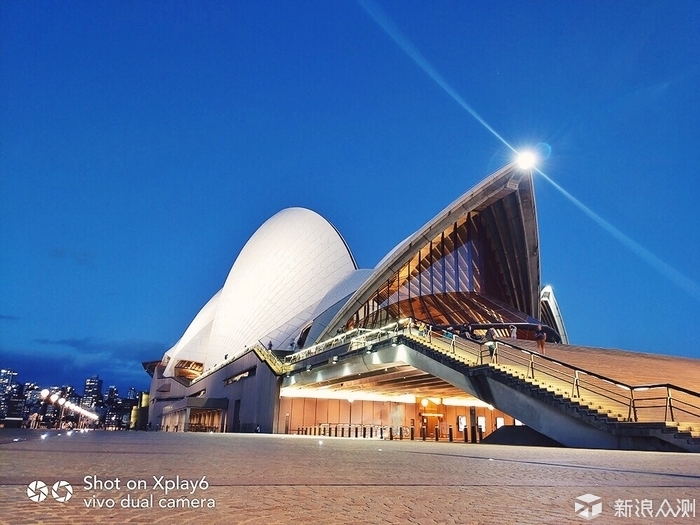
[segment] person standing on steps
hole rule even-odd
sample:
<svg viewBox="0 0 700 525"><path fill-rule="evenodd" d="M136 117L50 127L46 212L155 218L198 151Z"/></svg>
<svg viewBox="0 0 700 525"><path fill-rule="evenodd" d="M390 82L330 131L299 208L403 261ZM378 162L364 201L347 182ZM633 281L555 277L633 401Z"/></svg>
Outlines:
<svg viewBox="0 0 700 525"><path fill-rule="evenodd" d="M496 333L494 328L490 327L487 331L485 335L486 345L488 347L490 358L493 363L494 357L496 353L497 348Z"/></svg>
<svg viewBox="0 0 700 525"><path fill-rule="evenodd" d="M475 340L477 339L475 335L474 334L473 329L471 324L464 323L462 326L463 328L464 337L467 339L471 340Z"/></svg>
<svg viewBox="0 0 700 525"><path fill-rule="evenodd" d="M537 343L538 352L542 354L542 355L546 355L545 348L546 336L546 332L542 329L542 325L538 323L537 329L535 333L535 339Z"/></svg>
<svg viewBox="0 0 700 525"><path fill-rule="evenodd" d="M512 324L509 326L510 330L510 336L509 334L510 339L517 339L517 329L515 325Z"/></svg>

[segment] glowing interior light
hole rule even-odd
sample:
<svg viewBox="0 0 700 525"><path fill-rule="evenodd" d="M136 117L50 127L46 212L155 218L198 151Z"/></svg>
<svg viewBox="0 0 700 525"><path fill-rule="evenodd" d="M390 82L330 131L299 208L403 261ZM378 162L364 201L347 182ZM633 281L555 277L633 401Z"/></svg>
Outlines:
<svg viewBox="0 0 700 525"><path fill-rule="evenodd" d="M536 161L536 157L533 152L526 151L519 154L517 160L518 164L521 169L530 169L535 165Z"/></svg>
<svg viewBox="0 0 700 525"><path fill-rule="evenodd" d="M42 399L43 399L49 396L50 392L48 389L43 389L40 394L41 394Z"/></svg>

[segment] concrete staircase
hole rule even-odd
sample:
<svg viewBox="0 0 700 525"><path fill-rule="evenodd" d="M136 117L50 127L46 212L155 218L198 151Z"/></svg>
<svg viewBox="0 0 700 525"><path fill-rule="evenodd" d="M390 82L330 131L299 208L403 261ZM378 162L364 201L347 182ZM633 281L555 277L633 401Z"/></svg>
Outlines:
<svg viewBox="0 0 700 525"><path fill-rule="evenodd" d="M620 449L680 451L700 452L700 421L672 422L661 419L649 421L634 421L635 415L625 399L623 386L610 379L597 377L596 381L610 384L599 387L591 383L587 387L576 381L580 374L564 363L534 355L527 350L512 348L505 349L504 344L500 344L496 357L492 359L487 349L479 343L462 339L453 340L440 334L421 335L404 333L401 343L467 376L472 382L479 398L529 425L527 410L523 410L523 416L517 413L519 404L515 403L507 408L498 405L499 396L494 395L494 381L543 405L551 407L577 421L593 427L614 437ZM533 425L535 429L548 436L546 431Z"/></svg>

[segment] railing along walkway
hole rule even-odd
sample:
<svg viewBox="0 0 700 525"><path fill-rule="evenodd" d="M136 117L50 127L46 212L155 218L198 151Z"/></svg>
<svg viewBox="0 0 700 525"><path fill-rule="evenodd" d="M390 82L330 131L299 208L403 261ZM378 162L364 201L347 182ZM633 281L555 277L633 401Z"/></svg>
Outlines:
<svg viewBox="0 0 700 525"><path fill-rule="evenodd" d="M570 382L555 376L556 370L551 374L546 374L541 365L536 367L534 361L526 365L515 361L506 363L502 349L496 346L492 355L487 345L473 340L454 339L449 335L432 333L425 336L422 341L420 335L416 340L423 343L428 342L444 354L451 356L469 366L486 365L506 373L537 388L542 389L564 398L569 398L580 405L596 411L611 419L622 421L626 420L625 416L619 412L619 407L611 405L605 397L590 393L584 398L576 394L572 394ZM499 360L499 349L501 353Z"/></svg>
<svg viewBox="0 0 700 525"><path fill-rule="evenodd" d="M259 357L268 363L276 374L281 375L291 370L293 365L309 357L321 354L345 344L349 344L348 352L384 341L399 334L407 336L470 367L486 365L555 395L565 398L612 420L627 422L664 422L678 428L690 431L695 435L700 428L700 394L696 392L668 383L639 385L633 386L541 354L518 345L510 340L497 340L491 350L487 341L466 339L446 331L435 331L429 325L422 325L423 331L409 319L404 319L375 330L355 329L288 356L282 361L262 345L255 345L254 350Z"/></svg>
<svg viewBox="0 0 700 525"><path fill-rule="evenodd" d="M521 347L509 341L497 340L492 355L486 342L465 339L443 331L433 331L429 326L423 334L412 324L408 333L428 343L436 349L469 365L488 365L534 385L548 390L556 395L560 395L598 412L609 418L629 422L673 422L680 428L692 428L694 434L700 427L700 394L672 384L649 384L632 386L538 353Z"/></svg>

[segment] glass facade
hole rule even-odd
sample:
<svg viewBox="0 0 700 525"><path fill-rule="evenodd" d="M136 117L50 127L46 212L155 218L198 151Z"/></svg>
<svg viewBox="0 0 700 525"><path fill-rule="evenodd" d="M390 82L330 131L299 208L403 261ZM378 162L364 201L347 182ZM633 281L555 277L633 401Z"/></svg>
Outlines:
<svg viewBox="0 0 700 525"><path fill-rule="evenodd" d="M508 305L498 261L479 214L473 212L459 218L455 222L413 253L410 259L397 271L393 273L349 320L346 328L381 326L398 319L408 317L435 325L458 325L470 323L519 322L528 320L528 316Z"/></svg>

